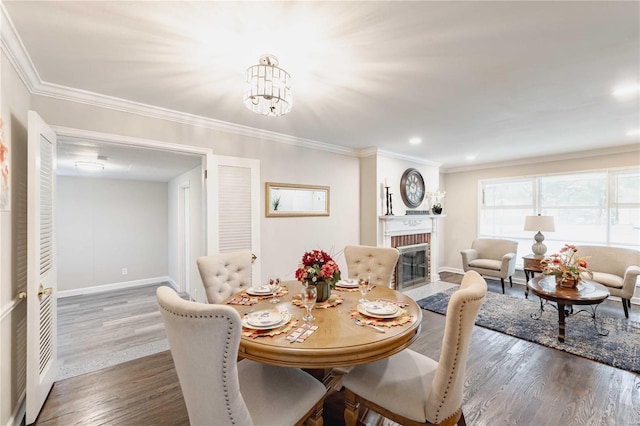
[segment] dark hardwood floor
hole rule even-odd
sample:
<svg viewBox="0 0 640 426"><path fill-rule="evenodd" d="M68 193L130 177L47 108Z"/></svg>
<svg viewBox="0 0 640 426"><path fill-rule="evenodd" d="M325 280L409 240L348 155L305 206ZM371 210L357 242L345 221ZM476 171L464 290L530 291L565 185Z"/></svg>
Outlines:
<svg viewBox="0 0 640 426"><path fill-rule="evenodd" d="M468 425L640 425L640 376L635 374L479 327L475 327L467 367L463 407ZM188 418L170 353L166 351L98 371L67 379L56 383L38 419L37 424L48 425L158 425L188 424ZM423 310L422 332L411 348L435 359L439 357L445 317ZM336 392L325 402L324 425L342 425L342 394ZM395 425L375 413L370 412L360 415L364 425ZM620 302L607 302L612 313L623 317ZM524 297L524 287L515 286L507 292ZM491 291L500 292L500 284L488 280ZM633 305L634 320L638 320L640 307ZM459 276L443 276L443 280L454 282Z"/></svg>

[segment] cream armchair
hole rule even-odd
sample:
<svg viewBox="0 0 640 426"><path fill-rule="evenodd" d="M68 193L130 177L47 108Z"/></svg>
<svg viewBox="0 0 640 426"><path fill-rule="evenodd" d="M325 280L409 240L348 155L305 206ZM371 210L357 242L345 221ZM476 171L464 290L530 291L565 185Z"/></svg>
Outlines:
<svg viewBox="0 0 640 426"><path fill-rule="evenodd" d="M173 289L164 286L157 288L157 298L166 331L173 360L188 412L190 425L299 425L306 420L308 426L322 426L323 401L326 393L325 386L308 373L296 368L273 366L248 360L236 361L241 337L241 319L239 313L229 306L218 304L202 304L181 299Z"/></svg>
<svg viewBox="0 0 640 426"><path fill-rule="evenodd" d="M438 362L410 349L406 349L386 359L354 367L344 378L343 383L345 390L345 423L350 426L355 425L358 418L358 409L361 404L402 425L444 425L465 424L462 408L465 370L472 332L478 312L486 296L487 284L477 272L471 271L465 274L459 289L451 297L448 305L441 354Z"/></svg>
<svg viewBox="0 0 640 426"><path fill-rule="evenodd" d="M215 255L199 257L196 261L203 284L205 288L207 299L209 303L220 303L231 296L238 293L243 290L251 287L252 266L252 254L250 250L243 250L237 252L223 253Z"/></svg>
<svg viewBox="0 0 640 426"><path fill-rule="evenodd" d="M510 286L513 287L512 276L515 272L517 256L516 258L518 242L504 239L477 239L473 241L471 249L466 249L461 251L463 268L465 272L473 270L482 275L498 278L500 278L502 287L502 293L505 293L504 279L509 277Z"/></svg>
<svg viewBox="0 0 640 426"><path fill-rule="evenodd" d="M620 297L624 308L625 317L628 318L628 310L631 306L631 302L637 283L638 276L640 276L640 251L631 249L603 246L580 245L576 246L577 250L577 256L582 257L588 257L587 261L589 268L593 273L593 280L607 287L612 296Z"/></svg>
<svg viewBox="0 0 640 426"><path fill-rule="evenodd" d="M370 277L372 284L381 285L386 287L390 286L392 277L399 255L399 251L395 248L387 248L359 245L361 246L345 246L344 253L348 270L348 277L355 279Z"/></svg>

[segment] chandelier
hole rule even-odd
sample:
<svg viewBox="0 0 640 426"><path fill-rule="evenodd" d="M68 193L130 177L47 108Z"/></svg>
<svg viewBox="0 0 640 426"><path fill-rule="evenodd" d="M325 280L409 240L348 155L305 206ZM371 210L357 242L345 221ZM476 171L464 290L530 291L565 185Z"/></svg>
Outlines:
<svg viewBox="0 0 640 426"><path fill-rule="evenodd" d="M275 56L271 55L264 55L260 57L259 64L252 66L247 69L244 102L249 109L259 114L270 116L279 116L287 113L292 109L291 76L283 69L278 67L279 62Z"/></svg>

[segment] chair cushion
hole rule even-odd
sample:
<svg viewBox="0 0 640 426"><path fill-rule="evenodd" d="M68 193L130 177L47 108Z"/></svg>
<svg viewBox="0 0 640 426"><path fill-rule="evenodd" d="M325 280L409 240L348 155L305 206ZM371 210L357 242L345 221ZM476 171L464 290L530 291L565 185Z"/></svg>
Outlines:
<svg viewBox="0 0 640 426"><path fill-rule="evenodd" d="M622 289L624 281L622 277L615 275L607 273L599 272L593 272L593 276L592 280L597 282L605 286L618 289Z"/></svg>
<svg viewBox="0 0 640 426"><path fill-rule="evenodd" d="M310 375L297 368L279 367L259 363L245 359L238 363L238 372L241 395L251 415L254 424L268 426L293 425L303 417L326 393L326 389L323 384Z"/></svg>
<svg viewBox="0 0 640 426"><path fill-rule="evenodd" d="M476 268L489 269L499 271L502 265L502 260L486 259L476 259L469 262L469 266Z"/></svg>
<svg viewBox="0 0 640 426"><path fill-rule="evenodd" d="M343 385L358 395L380 406L387 408L395 413L419 422L426 422L426 396L430 394L433 380L438 363L430 358L406 348L399 353L379 361L354 367L344 378Z"/></svg>

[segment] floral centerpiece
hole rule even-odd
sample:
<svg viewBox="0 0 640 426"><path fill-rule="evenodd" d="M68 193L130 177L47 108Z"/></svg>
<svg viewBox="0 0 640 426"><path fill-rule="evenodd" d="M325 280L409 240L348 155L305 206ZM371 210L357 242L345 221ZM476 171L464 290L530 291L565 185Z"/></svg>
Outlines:
<svg viewBox="0 0 640 426"><path fill-rule="evenodd" d="M555 253L541 261L542 269L542 274L555 276L556 283L562 287L576 287L581 279L583 274L592 277L592 272L588 269L588 265L586 261L587 257L578 257L576 253L578 250L575 245L566 244L558 253Z"/></svg>
<svg viewBox="0 0 640 426"><path fill-rule="evenodd" d="M329 254L321 250L313 250L309 252L305 252L295 274L296 279L306 285L313 285L317 287L318 293L318 303L329 299L331 289L341 277L339 267Z"/></svg>

